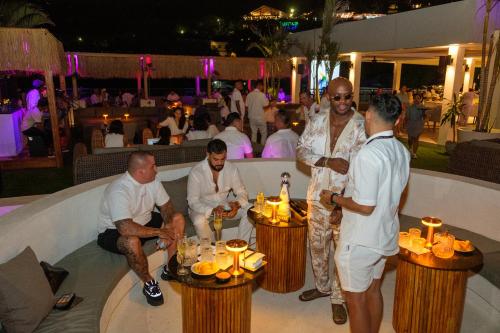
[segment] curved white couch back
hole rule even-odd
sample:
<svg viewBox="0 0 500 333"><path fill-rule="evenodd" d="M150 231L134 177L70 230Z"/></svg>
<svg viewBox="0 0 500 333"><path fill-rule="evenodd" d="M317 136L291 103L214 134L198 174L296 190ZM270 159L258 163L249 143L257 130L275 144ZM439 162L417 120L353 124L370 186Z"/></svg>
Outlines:
<svg viewBox="0 0 500 333"><path fill-rule="evenodd" d="M69 188L53 194L22 207L0 218L0 263L4 262L18 254L28 245L32 247L39 259L54 263L73 251L97 238L97 215L104 188L118 176L113 176ZM500 241L500 185L439 173L412 169L408 199L402 211L405 214L418 217L432 215L440 217L447 223L470 230ZM236 162L251 198L261 191L268 195L275 195L279 193L280 175L284 170L291 174L291 197L305 198L309 176L308 168L291 160L268 160L255 159ZM173 180L187 175L194 163L160 167L158 177L162 180Z"/></svg>

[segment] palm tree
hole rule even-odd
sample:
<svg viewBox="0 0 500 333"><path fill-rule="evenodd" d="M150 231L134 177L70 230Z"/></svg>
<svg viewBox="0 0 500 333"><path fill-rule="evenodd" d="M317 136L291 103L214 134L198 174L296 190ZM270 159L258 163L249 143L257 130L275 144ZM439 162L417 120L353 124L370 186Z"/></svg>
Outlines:
<svg viewBox="0 0 500 333"><path fill-rule="evenodd" d="M44 10L36 4L21 0L0 0L0 27L11 27L32 28L44 26L48 25L53 26L55 25Z"/></svg>
<svg viewBox="0 0 500 333"><path fill-rule="evenodd" d="M289 38L289 32L277 24L276 26L269 27L269 31L265 34L259 29L255 27L251 27L252 31L258 38L258 42L253 42L247 47L247 51L254 48L260 51L264 57L270 60L269 76L266 76L266 86L269 87L268 91L270 92L271 96L276 97L280 87L280 79L277 77L281 71L281 65L289 56L289 52L291 45L295 42Z"/></svg>
<svg viewBox="0 0 500 333"><path fill-rule="evenodd" d="M457 119L462 115L463 101L463 96L457 97L457 93L454 93L452 99L452 100L448 106L448 108L444 114L441 120L441 127L446 123L450 123L453 133L453 143L456 142L456 129Z"/></svg>
<svg viewBox="0 0 500 333"><path fill-rule="evenodd" d="M478 113L475 131L482 132L488 132L489 128L490 112L494 91L499 78L500 66L500 44L498 41L495 46L493 40L493 35L489 35L489 22L490 14L495 6L499 4L500 0L486 0L484 5L485 9L485 13L483 21L483 32L482 45L480 83L480 91ZM492 77L490 82L490 86L487 86L490 66L491 66L491 59L495 51L496 55L493 66Z"/></svg>

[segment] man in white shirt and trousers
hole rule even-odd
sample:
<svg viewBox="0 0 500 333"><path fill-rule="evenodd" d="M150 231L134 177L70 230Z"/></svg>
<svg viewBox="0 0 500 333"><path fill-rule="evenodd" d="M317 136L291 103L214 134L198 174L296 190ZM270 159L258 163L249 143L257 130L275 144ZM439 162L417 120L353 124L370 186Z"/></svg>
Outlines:
<svg viewBox="0 0 500 333"><path fill-rule="evenodd" d="M223 140L215 139L208 143L207 148L207 158L193 167L188 177L187 197L189 208L189 215L194 225L197 234L199 238L206 238L213 239L211 230L209 226L209 218L216 212L222 213L224 219L240 219L238 230L238 237L248 241L253 229L247 218L247 211L249 207L248 194L242 180L239 172L235 165L230 162L226 161L227 147Z"/></svg>
<svg viewBox="0 0 500 333"><path fill-rule="evenodd" d="M263 88L263 82L258 80L256 87L253 91L249 93L246 99L246 104L248 108L248 116L250 124L251 132L251 138L252 142L257 142L257 132L260 132L261 138L260 142L263 146L265 144L267 136L267 126L265 116L264 107L269 106L269 101L264 93L262 92Z"/></svg>
<svg viewBox="0 0 500 333"><path fill-rule="evenodd" d="M344 195L326 190L321 192L321 202L325 205L336 205L342 207L342 219L339 244L335 257L342 288L346 296L351 332L356 333L375 333L379 331L382 318L383 302L381 291L381 280L387 257L398 253L399 223L398 212L401 196L408 183L409 175L410 153L394 136L393 129L397 123L402 111L402 105L397 97L385 94L373 99L366 115L365 128L369 137L352 162L349 171L349 181Z"/></svg>
<svg viewBox="0 0 500 333"><path fill-rule="evenodd" d="M230 113L227 118L226 121L227 126L225 130L216 135L214 138L224 141L227 147L227 154L226 158L230 160L242 159L247 158L253 158L253 148L250 140L247 135L242 132L243 123L239 114L237 113Z"/></svg>
<svg viewBox="0 0 500 333"><path fill-rule="evenodd" d="M245 103L242 96L241 92L243 89L243 85L242 81L236 81L235 86L231 95L231 99L230 112L232 113L234 112L239 114L241 118L242 122L244 122L245 112L246 112L245 107Z"/></svg>
<svg viewBox="0 0 500 333"><path fill-rule="evenodd" d="M268 138L262 153L262 158L295 158L297 145L299 138L298 134L293 131L290 127L291 118L289 113L284 110L279 110L275 116L275 126L277 131Z"/></svg>

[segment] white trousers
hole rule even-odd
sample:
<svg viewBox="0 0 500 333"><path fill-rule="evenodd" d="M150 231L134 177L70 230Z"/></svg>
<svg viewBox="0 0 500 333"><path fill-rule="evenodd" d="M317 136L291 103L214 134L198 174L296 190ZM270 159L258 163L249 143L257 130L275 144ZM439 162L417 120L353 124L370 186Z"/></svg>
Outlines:
<svg viewBox="0 0 500 333"><path fill-rule="evenodd" d="M260 143L264 146L267 138L267 124L265 120L258 120L250 119L251 137L251 141L253 142L257 142L257 131L259 131L261 135L261 139Z"/></svg>

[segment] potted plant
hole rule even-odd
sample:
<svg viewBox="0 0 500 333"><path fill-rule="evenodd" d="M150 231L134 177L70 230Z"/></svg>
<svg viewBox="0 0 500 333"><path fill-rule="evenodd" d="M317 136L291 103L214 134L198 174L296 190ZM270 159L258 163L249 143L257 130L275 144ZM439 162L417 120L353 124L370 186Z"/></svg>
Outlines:
<svg viewBox="0 0 500 333"><path fill-rule="evenodd" d="M447 153L449 153L453 150L456 145L456 128L457 120L462 113L463 101L462 96L458 96L454 92L452 99L448 105L448 108L443 115L441 121L441 126L447 123L449 123L452 129L453 133L453 139L450 143L450 141L446 141L445 145Z"/></svg>

